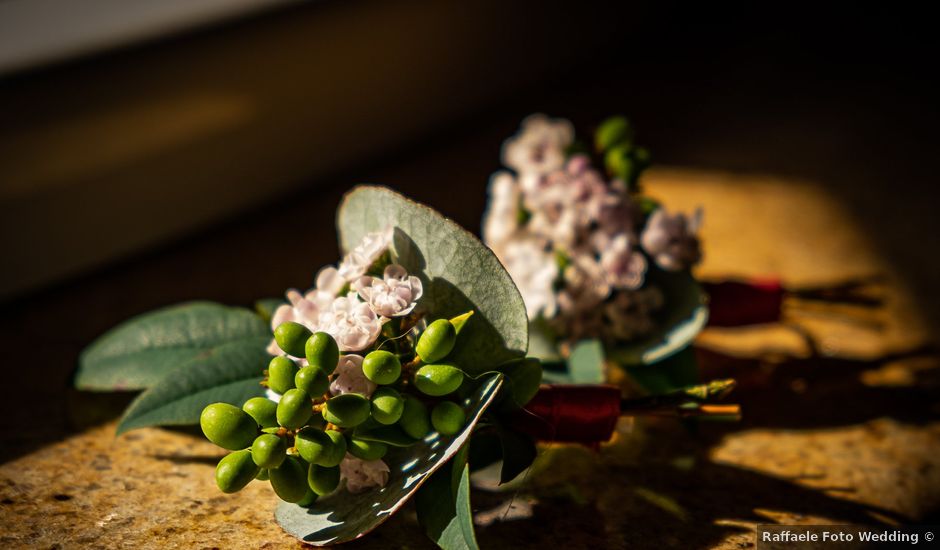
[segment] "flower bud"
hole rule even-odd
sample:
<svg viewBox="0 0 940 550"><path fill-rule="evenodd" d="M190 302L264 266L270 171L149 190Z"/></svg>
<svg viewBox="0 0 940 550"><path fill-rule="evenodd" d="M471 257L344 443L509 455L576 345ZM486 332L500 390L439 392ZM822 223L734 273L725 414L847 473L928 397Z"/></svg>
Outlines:
<svg viewBox="0 0 940 550"><path fill-rule="evenodd" d="M367 461L376 460L381 458L387 453L387 444L380 442L363 440L353 437L348 440L347 449L350 454L359 459Z"/></svg>
<svg viewBox="0 0 940 550"><path fill-rule="evenodd" d="M277 393L282 394L295 386L295 377L299 367L289 358L285 356L279 356L273 358L270 362L267 369L268 373L267 383L269 388Z"/></svg>
<svg viewBox="0 0 940 550"><path fill-rule="evenodd" d="M307 341L311 335L311 331L299 323L287 321L277 326L274 331L275 340L278 346L287 354L295 357L303 357L305 354L305 346Z"/></svg>
<svg viewBox="0 0 940 550"><path fill-rule="evenodd" d="M252 417L258 425L264 428L274 428L278 426L276 415L277 404L273 401L264 397L255 397L248 400L243 404L242 409Z"/></svg>
<svg viewBox="0 0 940 550"><path fill-rule="evenodd" d="M403 412L399 420L399 424L405 433L411 437L417 439L424 438L430 430L430 424L428 411L425 405L419 400L412 396L406 396L404 403Z"/></svg>
<svg viewBox="0 0 940 550"><path fill-rule="evenodd" d="M333 430L325 431L307 426L295 436L295 446L299 455L309 463L327 467L336 466L341 462L346 452L346 440L340 432Z"/></svg>
<svg viewBox="0 0 940 550"><path fill-rule="evenodd" d="M295 384L297 388L305 391L311 396L320 396L328 391L330 383L327 373L321 368L316 366L308 365L300 369L295 376Z"/></svg>
<svg viewBox="0 0 940 550"><path fill-rule="evenodd" d="M215 403L207 406L200 415L200 425L203 432L210 441L223 448L230 450L240 450L248 448L258 433L258 425L250 415L237 407L226 403Z"/></svg>
<svg viewBox="0 0 940 550"><path fill-rule="evenodd" d="M305 355L309 365L321 368L328 375L332 374L336 367L339 359L339 348L337 343L333 337L324 332L316 332L309 337L305 344Z"/></svg>
<svg viewBox="0 0 940 550"><path fill-rule="evenodd" d="M466 415L462 408L454 402L446 401L442 401L433 408L431 414L431 422L435 430L444 435L453 435L459 432L463 427L466 421Z"/></svg>
<svg viewBox="0 0 940 550"><path fill-rule="evenodd" d="M455 344L457 335L455 326L448 319L438 319L431 323L420 336L416 348L416 352L423 362L428 363L432 363L440 360L447 356L452 350Z"/></svg>
<svg viewBox="0 0 940 550"><path fill-rule="evenodd" d="M442 396L450 393L456 390L462 384L464 377L463 371L453 366L445 364L432 364L421 367L416 373L414 379L414 384L421 392L431 396Z"/></svg>
<svg viewBox="0 0 940 550"><path fill-rule="evenodd" d="M292 456L288 456L278 468L269 470L270 481L271 485L278 497L286 502L296 503L304 499L307 495L308 490L307 477L307 469L305 465L298 457Z"/></svg>
<svg viewBox="0 0 940 550"><path fill-rule="evenodd" d="M339 466L327 467L311 464L308 471L307 483L310 489L319 496L323 496L332 492L338 487L340 480L340 471Z"/></svg>
<svg viewBox="0 0 940 550"><path fill-rule="evenodd" d="M595 133L595 149L599 152L603 152L620 145L629 145L633 140L633 130L630 123L627 118L621 115L617 115L608 118L600 124Z"/></svg>
<svg viewBox="0 0 940 550"><path fill-rule="evenodd" d="M386 425L391 425L398 421L402 414L404 406L404 401L399 393L395 389L385 387L379 389L372 395L371 402L371 410L372 418L381 424Z"/></svg>
<svg viewBox="0 0 940 550"><path fill-rule="evenodd" d="M282 397L277 406L276 415L278 423L282 426L289 429L298 429L305 425L312 415L312 403L309 394L303 390L299 389L290 389Z"/></svg>
<svg viewBox="0 0 940 550"><path fill-rule="evenodd" d="M365 376L374 383L381 385L386 385L391 384L397 381L401 372L401 365L397 356L390 352L383 350L378 350L369 353L363 360L362 369Z"/></svg>
<svg viewBox="0 0 940 550"><path fill-rule="evenodd" d="M251 455L256 465L262 468L269 469L279 467L286 457L287 446L284 439L272 434L262 434L256 438L251 448Z"/></svg>
<svg viewBox="0 0 940 550"><path fill-rule="evenodd" d="M226 456L218 463L215 473L216 484L223 493L234 493L242 489L258 475L259 469L253 461L250 451L246 450L241 450L230 453Z"/></svg>
<svg viewBox="0 0 940 550"><path fill-rule="evenodd" d="M323 409L323 416L327 421L340 427L347 428L355 427L364 422L368 419L370 415L371 405L368 399L359 394L353 393L345 393L331 398L327 401Z"/></svg>

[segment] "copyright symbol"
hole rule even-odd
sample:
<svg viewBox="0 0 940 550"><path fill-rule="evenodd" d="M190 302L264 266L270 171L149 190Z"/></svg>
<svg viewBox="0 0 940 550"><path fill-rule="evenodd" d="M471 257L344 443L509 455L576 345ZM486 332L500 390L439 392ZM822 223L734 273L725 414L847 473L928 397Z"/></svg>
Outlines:
<svg viewBox="0 0 940 550"><path fill-rule="evenodd" d="M932 532L926 532L924 535L925 540L929 542L934 540L934 533Z"/></svg>

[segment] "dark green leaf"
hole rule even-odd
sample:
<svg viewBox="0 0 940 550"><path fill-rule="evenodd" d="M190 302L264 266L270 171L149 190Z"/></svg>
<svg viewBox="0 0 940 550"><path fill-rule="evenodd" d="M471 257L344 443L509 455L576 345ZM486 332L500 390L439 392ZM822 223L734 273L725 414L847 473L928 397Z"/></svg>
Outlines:
<svg viewBox="0 0 940 550"><path fill-rule="evenodd" d="M129 430L148 426L196 424L204 407L215 402L226 402L240 407L247 399L264 394L264 388L260 384L262 372L271 357L265 351L270 338L258 336L216 346L207 355L194 358L180 366L169 375L136 398L126 411L118 427L119 434Z"/></svg>
<svg viewBox="0 0 940 550"><path fill-rule="evenodd" d="M84 390L103 391L144 389L154 385L182 364L198 358L210 356L218 346L261 336L271 337L271 332L265 322L256 314L246 309L229 307L209 302L189 302L150 312L133 318L110 330L85 349L81 355L75 381L77 387Z"/></svg>
<svg viewBox="0 0 940 550"><path fill-rule="evenodd" d="M605 358L603 346L599 340L582 340L574 346L568 359L569 372L574 383L585 384L595 384L604 383L605 377L604 362Z"/></svg>
<svg viewBox="0 0 940 550"><path fill-rule="evenodd" d="M410 447L390 449L384 460L391 470L388 482L384 489L351 494L342 489L333 495L319 499L309 508L283 502L279 503L275 515L283 529L300 540L315 545L339 544L361 537L376 527L404 505L408 498L413 494L440 468L464 446L485 409L493 401L503 381L500 374L482 377L477 391L462 403L467 413L468 423L460 433L454 436L443 437L435 432Z"/></svg>
<svg viewBox="0 0 940 550"><path fill-rule="evenodd" d="M473 526L469 489L468 444L464 445L451 461L435 473L429 481L417 492L416 505L419 519L429 537L443 550L474 550L478 549Z"/></svg>
<svg viewBox="0 0 940 550"><path fill-rule="evenodd" d="M430 208L412 201L386 188L362 186L347 194L338 212L338 226L342 248L347 251L356 246L367 233L381 231L389 227L396 227L393 244L394 260L423 278L424 290L422 305L429 313L430 318L449 318L471 310L476 312L461 335L454 350L448 357L471 375L483 373L513 358L523 356L527 348L528 323L522 298L508 274L491 251L470 233Z"/></svg>
<svg viewBox="0 0 940 550"><path fill-rule="evenodd" d="M536 444L531 436L517 432L501 426L498 431L503 454L503 461L500 473L500 484L507 483L518 477L521 473L531 466L535 459L537 454Z"/></svg>
<svg viewBox="0 0 940 550"><path fill-rule="evenodd" d="M698 371L696 358L693 348L689 346L672 356L654 365L640 365L627 368L627 372L641 387L651 394L658 394L667 393L698 383Z"/></svg>

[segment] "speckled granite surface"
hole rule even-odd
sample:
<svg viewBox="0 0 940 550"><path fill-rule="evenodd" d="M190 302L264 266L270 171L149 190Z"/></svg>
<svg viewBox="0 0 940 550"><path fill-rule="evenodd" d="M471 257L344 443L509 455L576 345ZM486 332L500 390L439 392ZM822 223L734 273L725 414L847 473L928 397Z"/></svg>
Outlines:
<svg viewBox="0 0 940 550"><path fill-rule="evenodd" d="M936 519L940 502L940 361L918 350L928 334L915 303L839 204L808 183L675 170L660 170L650 174L649 189L673 208L706 207L706 259L699 274L706 278L780 274L788 285L832 284L853 277L881 274L887 276L886 306L874 312L788 302L786 326L707 332L700 339L704 367L709 375L737 377L742 383L736 395L747 415L741 425L705 425L694 434L671 422L622 422L616 439L596 453L577 447L544 448L531 475L518 487L500 492L477 491L473 499L483 547L689 547L745 548L753 545L753 526L758 523L910 522ZM221 454L216 447L184 431L144 429L116 439L113 420L18 456L0 465L0 544L5 548L277 548L301 546L281 532L272 519L273 495L267 485L254 484L238 495L224 496L213 487L212 469ZM351 547L429 547L408 510ZM827 356L807 359L806 333ZM87 407L88 397L73 407Z"/></svg>

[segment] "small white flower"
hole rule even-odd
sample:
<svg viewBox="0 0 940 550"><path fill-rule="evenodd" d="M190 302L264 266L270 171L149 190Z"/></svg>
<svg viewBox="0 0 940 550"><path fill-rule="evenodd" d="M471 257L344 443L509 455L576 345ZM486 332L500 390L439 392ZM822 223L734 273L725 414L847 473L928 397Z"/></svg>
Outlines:
<svg viewBox="0 0 940 550"><path fill-rule="evenodd" d="M333 301L329 310L323 311L319 317L320 330L327 332L334 337L341 351L360 351L373 344L381 331L382 321L371 308L368 304L360 301L354 291L345 296L337 297Z"/></svg>
<svg viewBox="0 0 940 550"><path fill-rule="evenodd" d="M558 296L558 302L563 312L570 314L575 312L593 309L609 296L611 289L607 281L607 275L604 269L591 252L580 250L572 253L570 257L570 262L563 273L565 284Z"/></svg>
<svg viewBox="0 0 940 550"><path fill-rule="evenodd" d="M351 493L359 493L375 487L383 487L387 484L390 472L389 468L381 459L369 461L362 460L347 454L340 464L340 472L341 478L346 480L346 489Z"/></svg>
<svg viewBox="0 0 940 550"><path fill-rule="evenodd" d="M284 322L295 322L303 325L313 332L319 331L321 308L315 301L304 296L294 289L289 289L285 295L290 303L279 306L272 315L271 324L272 331ZM272 355L279 355L283 353L273 339L266 350ZM307 296L314 297L316 292L312 290Z"/></svg>
<svg viewBox="0 0 940 550"><path fill-rule="evenodd" d="M543 114L534 114L523 120L520 131L504 143L502 153L503 164L522 174L546 174L563 166L565 159L565 150L574 140L574 129L570 122L563 119L551 119Z"/></svg>
<svg viewBox="0 0 940 550"><path fill-rule="evenodd" d="M347 282L352 282L364 275L376 260L387 250L391 243L394 229L390 227L383 231L368 234L363 238L362 242L345 256L339 266L337 273Z"/></svg>
<svg viewBox="0 0 940 550"><path fill-rule="evenodd" d="M629 239L626 234L621 234L613 238L602 253L600 262L605 271L607 281L613 288L634 290L640 287L644 282L647 265L645 257L640 253L634 250Z"/></svg>
<svg viewBox="0 0 940 550"><path fill-rule="evenodd" d="M687 218L684 214L680 213L670 216L664 208L659 208L651 216L641 236L641 244L646 251L661 268L670 271L678 271L689 267L701 260L701 253L697 233L701 224L702 211L698 208L691 218Z"/></svg>
<svg viewBox="0 0 940 550"><path fill-rule="evenodd" d="M520 202L520 191L513 176L506 171L497 172L492 178L489 187L489 204L484 218L483 233L484 242L492 247L502 242L515 232L519 224Z"/></svg>
<svg viewBox="0 0 940 550"><path fill-rule="evenodd" d="M355 393L360 394L366 397L370 397L377 387L375 383L369 380L364 374L362 369L363 357L355 354L350 354L341 356L334 373L335 377L330 386L330 390L331 394L336 395L347 393Z"/></svg>
<svg viewBox="0 0 940 550"><path fill-rule="evenodd" d="M422 281L417 277L408 275L407 271L401 266L396 264L391 264L385 268L382 279L369 276L363 276L353 283L353 287L361 298L366 302L377 315L391 318L407 315L413 310L423 293Z"/></svg>
<svg viewBox="0 0 940 550"><path fill-rule="evenodd" d="M528 317L534 320L540 313L547 318L554 316L556 309L555 294L553 288L553 284L558 275L558 267L552 254L546 251L544 245L533 239L509 241L504 248L501 258L507 270L519 289L526 306Z"/></svg>
<svg viewBox="0 0 940 550"><path fill-rule="evenodd" d="M279 403L282 395L275 392L268 387L265 391L265 397L274 402Z"/></svg>

